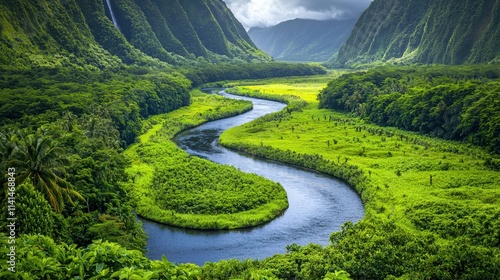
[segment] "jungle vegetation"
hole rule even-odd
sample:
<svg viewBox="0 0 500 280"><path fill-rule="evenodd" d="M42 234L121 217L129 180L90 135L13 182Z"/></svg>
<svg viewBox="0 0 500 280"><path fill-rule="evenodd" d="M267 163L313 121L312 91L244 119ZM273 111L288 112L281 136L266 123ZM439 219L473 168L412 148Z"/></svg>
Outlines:
<svg viewBox="0 0 500 280"><path fill-rule="evenodd" d="M31 234L43 232L49 237L25 235L18 239L19 260L31 260L19 263L19 269L28 274L15 274L45 277L121 278L163 279L174 276L185 279L344 279L350 278L381 279L437 278L442 279L493 279L499 274L500 260L499 246L498 171L491 165L499 159L479 146L448 141L390 127L382 127L355 116L318 108L319 102L313 98L315 93L340 73L335 73L334 77L287 78L258 81L240 82L239 92L290 102L289 108L223 134L222 144L260 156L311 168L343 178L358 190L365 204L366 217L356 224L346 223L340 232L332 233L330 238L331 244L325 247L312 244L305 246L290 244L286 252L263 260L227 260L198 266L188 264L174 265L165 258L160 261L148 261L141 253L130 249L141 249L125 242L130 235L123 232L127 225L117 211L122 203L104 210L107 214L93 213L99 218L88 232L89 236L97 236L104 241L78 243L67 228L69 238L63 239L61 223L84 230L85 226L64 215L65 211L84 203L76 198L73 205L67 203L62 214L53 211L47 200L28 183L18 187L22 197L32 197L21 203L35 215L37 210L52 214L39 222L27 222ZM210 115L225 111L234 106L247 111L247 105L225 100L226 109L210 108L210 100L219 98L194 92L192 106L143 121L139 143L132 146L126 154L141 146L152 145L163 137L169 139L182 127L194 125ZM147 176L147 168L139 169L133 157L127 156L133 165L127 165L126 180L121 186L155 179ZM90 204L91 209L97 205L90 192L75 188ZM134 192L125 186L121 191L133 193L127 200L128 204L141 208L134 198ZM96 200L123 199L124 195L113 197L99 195ZM167 122L168 118L184 116L187 124L182 121ZM78 120L72 131L82 129ZM69 172L65 180L73 182ZM90 244L82 247L75 244Z"/></svg>

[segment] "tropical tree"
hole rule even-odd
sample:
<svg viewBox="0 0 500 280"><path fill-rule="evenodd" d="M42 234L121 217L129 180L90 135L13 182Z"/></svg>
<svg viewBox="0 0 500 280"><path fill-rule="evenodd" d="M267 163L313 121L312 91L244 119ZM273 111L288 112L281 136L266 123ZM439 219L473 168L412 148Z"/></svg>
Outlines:
<svg viewBox="0 0 500 280"><path fill-rule="evenodd" d="M102 141L103 144L109 147L116 149L120 147L119 142L120 136L119 132L115 127L111 119L107 117L100 116L96 114L92 114L88 115L86 113L80 120L82 130L84 136L95 141Z"/></svg>
<svg viewBox="0 0 500 280"><path fill-rule="evenodd" d="M46 129L39 129L34 133L30 133L25 129L18 131L13 140L13 144L14 148L8 165L16 167L17 173L16 180L18 184L28 181L33 184L36 190L42 193L57 213L62 211L65 199L73 204L72 195L84 201L84 198L63 178L66 172L65 168L71 164L62 147L48 135Z"/></svg>
<svg viewBox="0 0 500 280"><path fill-rule="evenodd" d="M16 191L16 209L15 214L17 219L16 224L16 230L17 234L43 234L55 238L55 231L56 227L60 227L62 225L56 225L56 214L42 194L34 189L34 187L28 182L18 185ZM2 206L2 210L1 214L5 221L7 221L4 216L8 214L8 204L4 203Z"/></svg>

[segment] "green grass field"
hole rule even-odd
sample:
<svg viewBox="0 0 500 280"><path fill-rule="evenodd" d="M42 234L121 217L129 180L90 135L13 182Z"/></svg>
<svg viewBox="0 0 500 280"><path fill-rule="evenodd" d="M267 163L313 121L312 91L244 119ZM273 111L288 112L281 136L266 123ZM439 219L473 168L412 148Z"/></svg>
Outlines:
<svg viewBox="0 0 500 280"><path fill-rule="evenodd" d="M147 129L140 138L140 143L131 146L124 153L132 162L132 166L126 170L131 180L126 187L136 203L136 211L140 216L163 223L182 227L202 229L227 229L254 226L268 221L279 215L288 207L287 196L282 186L254 174L248 174L229 166L216 164L207 160L192 156L176 146L170 139L179 132L207 121L239 114L252 108L250 102L227 99L217 95L209 95L194 91L191 105L166 114L155 116L146 121Z"/></svg>
<svg viewBox="0 0 500 280"><path fill-rule="evenodd" d="M293 77L277 78L261 80L249 80L227 83L231 87L236 86L241 90L249 92L256 91L263 94L280 96L285 95L295 95L308 102L312 103L317 102L317 96L319 91L325 87L330 80L346 72L347 71L330 71L327 75L322 75L303 77Z"/></svg>
<svg viewBox="0 0 500 280"><path fill-rule="evenodd" d="M287 161L287 156L291 153L321 157L332 164L354 166L362 171L362 182L356 186L366 206L366 221L375 216L397 221L398 224L414 232L428 231L436 234L444 240L464 235L481 239L498 239L500 208L500 172L488 169L484 162L491 157L483 149L459 143L427 137L393 128L387 128L369 124L360 119L324 109L318 109L318 101L313 98L326 83L322 78L303 83L299 80L289 79L275 79L261 81L243 82L237 89L241 92L259 92L266 95L296 95L309 102L302 110L286 114L277 114L275 118L269 116L265 122L258 120L240 127L233 128L223 133L220 143L227 146L262 156ZM273 155L265 151L260 147L269 147L273 149ZM486 244L499 245L497 240ZM290 156L290 162L298 163Z"/></svg>

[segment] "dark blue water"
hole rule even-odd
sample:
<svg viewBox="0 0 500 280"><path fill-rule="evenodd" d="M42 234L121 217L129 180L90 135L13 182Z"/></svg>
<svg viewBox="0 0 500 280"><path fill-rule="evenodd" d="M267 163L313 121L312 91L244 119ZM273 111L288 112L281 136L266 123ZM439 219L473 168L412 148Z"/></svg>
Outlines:
<svg viewBox="0 0 500 280"><path fill-rule="evenodd" d="M234 258L243 260L249 258L260 259L285 252L286 245L294 243L301 245L312 243L326 245L331 232L339 230L342 224L348 221L356 222L364 216L364 209L358 194L343 182L330 176L284 164L264 160L240 154L218 146L217 141L220 134L226 129L246 123L267 114L281 110L285 105L276 102L230 95L225 96L232 98L251 100L254 104L254 109L244 114L230 118L211 122L183 132L174 139L177 144L189 153L209 159L217 163L233 165L243 171L257 174L280 183L286 190L289 201L289 208L283 215L264 225L248 229L221 231L188 230L164 225L142 219L144 227L149 236L147 256L152 259L160 259L163 253L169 261L181 263L195 263L201 265L206 262Z"/></svg>

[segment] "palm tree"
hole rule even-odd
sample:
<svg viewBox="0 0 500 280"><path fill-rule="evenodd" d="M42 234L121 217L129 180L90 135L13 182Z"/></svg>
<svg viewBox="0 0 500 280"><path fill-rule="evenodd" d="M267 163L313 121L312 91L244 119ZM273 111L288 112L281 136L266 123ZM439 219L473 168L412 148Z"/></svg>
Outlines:
<svg viewBox="0 0 500 280"><path fill-rule="evenodd" d="M66 111L68 112L65 112L60 121L60 122L62 126L66 131L71 132L73 131L76 124L77 118L71 111Z"/></svg>
<svg viewBox="0 0 500 280"><path fill-rule="evenodd" d="M61 212L64 205L64 199L67 199L70 203L74 203L71 197L73 195L82 200L83 198L63 177L66 172L64 168L70 164L69 159L65 156L64 151L51 137L47 136L44 130L39 129L33 134L29 134L25 129L18 132L14 141L14 148L11 159L9 162L11 166L15 166L17 170L17 182L20 184L27 180L31 180L36 190L44 194L45 197L52 206L56 212Z"/></svg>
<svg viewBox="0 0 500 280"><path fill-rule="evenodd" d="M99 139L103 141L104 144L110 147L117 148L120 146L118 141L119 137L119 133L117 129L113 125L111 119L102 117L98 117L97 115L85 115L82 117L82 121L83 135L93 140Z"/></svg>

